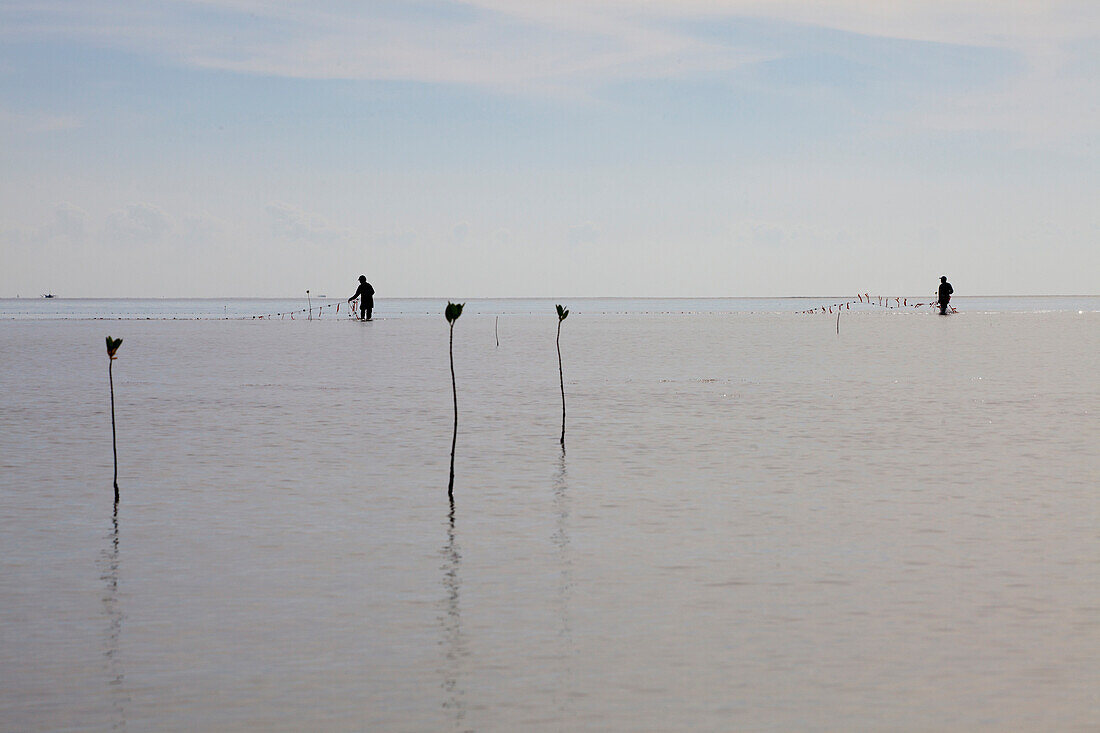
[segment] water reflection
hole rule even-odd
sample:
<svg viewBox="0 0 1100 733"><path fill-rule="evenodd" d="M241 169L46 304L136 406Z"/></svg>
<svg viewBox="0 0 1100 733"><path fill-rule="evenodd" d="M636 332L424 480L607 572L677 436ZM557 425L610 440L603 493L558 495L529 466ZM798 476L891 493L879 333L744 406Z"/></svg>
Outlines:
<svg viewBox="0 0 1100 733"><path fill-rule="evenodd" d="M465 691L461 685L460 675L468 652L461 624L460 601L461 579L460 573L461 555L456 539L455 505L452 497L450 504L447 527L447 540L441 552L444 560L442 567L445 594L441 617L443 654L444 658L442 687L444 692L443 709L449 713L455 730L464 730L466 712Z"/></svg>
<svg viewBox="0 0 1100 733"><path fill-rule="evenodd" d="M124 617L118 596L120 560L120 548L118 514L118 504L116 501L112 517L112 529L107 533L108 545L101 553L101 579L106 583L103 598L103 609L107 622L104 638L104 665L107 675L108 696L111 702L112 714L112 730L125 730L125 705L130 701L124 686L124 674L120 653L120 640Z"/></svg>
<svg viewBox="0 0 1100 733"><path fill-rule="evenodd" d="M557 614L559 622L557 640L559 663L559 673L555 688L555 705L561 722L567 720L567 707L573 685L573 663L575 652L571 623L570 608L574 583L569 531L570 504L567 490L568 486L565 450L563 446L554 483L554 503L556 523L555 531L551 539L557 549L559 568L557 595Z"/></svg>

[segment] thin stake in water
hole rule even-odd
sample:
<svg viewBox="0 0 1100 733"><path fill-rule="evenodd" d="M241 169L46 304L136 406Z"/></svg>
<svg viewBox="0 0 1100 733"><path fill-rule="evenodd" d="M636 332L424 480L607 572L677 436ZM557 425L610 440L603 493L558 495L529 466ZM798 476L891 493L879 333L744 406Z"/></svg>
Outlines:
<svg viewBox="0 0 1100 733"><path fill-rule="evenodd" d="M559 365L559 376L562 398L563 413L562 418L562 428L560 442L564 450L565 443L566 407L562 363L560 344L560 340L561 324L569 314L569 310L558 304L556 308L558 319L557 336L556 341Z"/></svg>
<svg viewBox="0 0 1100 733"><path fill-rule="evenodd" d="M113 361L117 358L115 354L122 343L123 339L112 339L110 336L106 336L106 347L109 360L109 376L111 407L112 437L112 445L114 460L114 476L113 480L114 494L114 500L117 505L119 499L119 489L117 481L118 466L117 457L117 447L113 383Z"/></svg>
<svg viewBox="0 0 1100 733"><path fill-rule="evenodd" d="M452 380L452 388L454 404L454 424L450 464L448 491L449 498L453 503L454 463L457 437L458 417L457 391L455 377L453 354L453 334L454 324L461 315L464 304L448 302L445 311L445 317L450 326L450 336L449 345L450 365Z"/></svg>

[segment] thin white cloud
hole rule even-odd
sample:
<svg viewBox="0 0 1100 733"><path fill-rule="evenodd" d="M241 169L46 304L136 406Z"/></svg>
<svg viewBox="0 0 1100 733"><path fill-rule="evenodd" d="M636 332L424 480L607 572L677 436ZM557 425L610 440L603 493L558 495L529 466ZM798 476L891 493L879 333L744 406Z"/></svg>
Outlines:
<svg viewBox="0 0 1100 733"><path fill-rule="evenodd" d="M108 215L102 233L104 238L111 243L134 245L147 245L159 242L172 228L172 222L166 213L156 206L145 203L135 203Z"/></svg>
<svg viewBox="0 0 1100 733"><path fill-rule="evenodd" d="M185 214L181 220L178 234L180 242L187 248L206 247L215 246L226 241L231 228L227 222L204 212Z"/></svg>
<svg viewBox="0 0 1100 733"><path fill-rule="evenodd" d="M67 239L75 242L83 239L86 229L87 213L81 208L66 202L55 207L52 221L43 228L43 234L48 238L58 237Z"/></svg>
<svg viewBox="0 0 1100 733"><path fill-rule="evenodd" d="M888 0L655 0L645 5L653 12L676 16L715 17L730 16L753 17L835 29L869 36L966 45L980 45L1018 48L1033 42L1067 41L1097 36L1100 6L1090 0ZM603 0L603 4L625 9L635 6L629 0Z"/></svg>
<svg viewBox="0 0 1100 733"><path fill-rule="evenodd" d="M319 243L332 241L345 237L349 234L347 229L330 225L324 218L283 203L272 203L265 208L269 217L274 237L294 241Z"/></svg>
<svg viewBox="0 0 1100 733"><path fill-rule="evenodd" d="M1046 147L1068 141L1092 142L1094 147L1100 132L1100 96L1096 78L1075 70L1071 60L1057 48L1036 48L1028 51L1029 62L1026 72L993 88L970 94L944 97L916 120L923 127L953 132L960 131L999 132L1025 146Z"/></svg>
<svg viewBox="0 0 1100 733"><path fill-rule="evenodd" d="M419 237L416 231L408 229L377 234L369 238L370 244L382 247L402 249L411 247L418 242Z"/></svg>
<svg viewBox="0 0 1100 733"><path fill-rule="evenodd" d="M39 112L13 112L0 109L0 126L6 127L13 131L23 133L46 133L73 130L83 127L84 121L81 117L73 115L61 115Z"/></svg>
<svg viewBox="0 0 1100 733"><path fill-rule="evenodd" d="M200 66L255 74L293 77L394 80L471 85L519 93L575 94L615 79L674 77L695 71L733 68L757 56L628 19L581 18L573 25L542 24L537 17L481 7L474 18L466 21L425 22L422 18L375 17L361 12L342 14L321 11L290 13L268 16L273 24L294 23L296 32L288 37L279 32L241 44L202 44L185 52L185 62Z"/></svg>
<svg viewBox="0 0 1100 733"><path fill-rule="evenodd" d="M573 246L579 246L588 245L594 243L601 233L600 229L594 222L587 221L582 223L569 226L568 239L569 244Z"/></svg>
<svg viewBox="0 0 1100 733"><path fill-rule="evenodd" d="M517 93L584 96L614 80L673 78L724 72L791 49L750 49L701 38L688 28L694 23L751 18L886 38L997 48L1016 54L1024 63L1019 77L962 98L931 98L918 122L936 130L978 129L998 131L1037 141L1095 136L1100 91L1094 77L1072 73L1083 56L1094 59L1100 32L1100 2L1093 0L659 0L472 0L426 6L387 3L233 0L156 0L124 5L107 1L14 0L0 7L0 38L71 40L165 56L186 65L284 77L396 80L469 85ZM37 121L39 129L64 129L80 120L61 117Z"/></svg>
<svg viewBox="0 0 1100 733"><path fill-rule="evenodd" d="M155 0L123 8L103 0L90 0L77 4L45 1L37 3L10 3L0 9L0 38L72 40L169 56L183 64L257 74L307 78L377 79L466 84L516 91L549 90L583 87L616 78L665 77L700 70L729 68L749 58L734 49L703 42L644 17L596 2L591 10L575 5L565 14L554 12L552 3L520 3L510 6L474 2L451 4L458 14L441 13L380 11L377 6L353 4L319 5L304 2L254 3L237 0Z"/></svg>
<svg viewBox="0 0 1100 733"><path fill-rule="evenodd" d="M810 223L793 218L769 220L751 218L738 219L732 222L728 230L728 243L735 247L745 247L775 252L784 250L801 252L821 247L851 247L853 243L843 230L831 223L823 221L817 221Z"/></svg>
<svg viewBox="0 0 1100 733"><path fill-rule="evenodd" d="M55 243L60 243L80 245L85 241L88 215L83 209L67 202L62 202L55 207L49 220L39 226L12 228L0 232L0 240L18 246L34 246Z"/></svg>
<svg viewBox="0 0 1100 733"><path fill-rule="evenodd" d="M456 12L400 12L400 5L381 6L355 3L318 3L296 0L274 3L243 0L155 0L124 6L102 0L78 3L41 0L37 2L8 2L1 11L8 37L45 36L79 38L100 43L157 49L189 60L272 70L303 77L381 78L430 72L434 81L456 80L476 70L504 82L525 74L549 76L670 58L681 52L701 60L701 51L715 51L675 26L676 21L733 18L759 18L835 29L872 36L959 44L1022 48L1032 44L1096 38L1100 30L1100 4L1089 0L828 0L539 0L475 0L437 5ZM507 68L492 68L484 64L503 57L511 62ZM724 63L718 54L709 61Z"/></svg>

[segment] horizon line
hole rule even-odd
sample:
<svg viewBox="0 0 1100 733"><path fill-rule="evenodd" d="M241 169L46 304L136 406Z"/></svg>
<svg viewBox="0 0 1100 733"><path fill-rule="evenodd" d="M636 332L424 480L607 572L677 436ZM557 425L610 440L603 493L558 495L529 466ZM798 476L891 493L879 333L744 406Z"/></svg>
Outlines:
<svg viewBox="0 0 1100 733"><path fill-rule="evenodd" d="M558 300L566 299L579 300L737 300L851 298L849 295L826 294L822 295L704 295L646 296L576 295L494 296L458 296L458 299L475 300ZM52 296L48 298L42 295L30 296L11 296L0 296L0 300L219 300L305 300L306 296L294 295L273 296L253 295L199 296ZM980 294L954 295L951 298L1040 298L1052 297L1083 298L1100 297L1100 293L1075 293ZM376 296L376 300L456 300L455 295L395 295L382 298ZM871 298L920 298L924 295L890 295L872 294ZM310 294L312 299L348 300L342 297Z"/></svg>

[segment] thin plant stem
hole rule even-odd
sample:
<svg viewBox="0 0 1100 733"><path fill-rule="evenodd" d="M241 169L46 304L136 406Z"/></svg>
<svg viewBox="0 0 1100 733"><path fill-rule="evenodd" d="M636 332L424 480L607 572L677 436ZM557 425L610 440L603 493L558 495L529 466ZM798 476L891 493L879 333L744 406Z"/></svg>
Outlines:
<svg viewBox="0 0 1100 733"><path fill-rule="evenodd" d="M114 460L114 477L113 481L114 493L114 500L117 505L119 499L119 489L117 481L118 466L117 457L117 445L113 388L113 358L109 362L109 375L111 406L112 434L112 444Z"/></svg>
<svg viewBox="0 0 1100 733"><path fill-rule="evenodd" d="M448 491L448 495L453 503L454 465L457 436L458 416L457 391L455 377L453 354L453 334L454 322L450 322L450 342L449 347L450 365L452 380L452 387L454 406L454 426L452 442Z"/></svg>
<svg viewBox="0 0 1100 733"><path fill-rule="evenodd" d="M559 319L558 324L556 341L559 364L559 378L561 390L563 410L562 423L562 428L560 442L564 450L565 443L566 409L564 386L560 341L561 319Z"/></svg>

